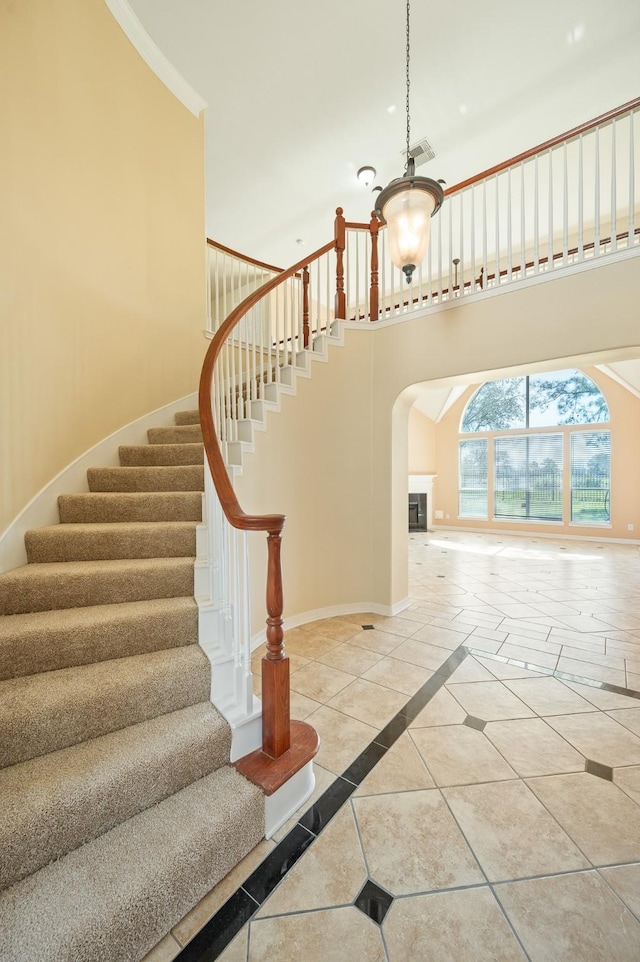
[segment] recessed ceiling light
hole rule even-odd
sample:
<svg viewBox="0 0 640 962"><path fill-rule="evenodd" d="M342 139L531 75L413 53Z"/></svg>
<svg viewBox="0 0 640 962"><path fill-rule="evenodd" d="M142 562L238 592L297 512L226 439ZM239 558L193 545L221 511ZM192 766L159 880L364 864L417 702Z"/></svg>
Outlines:
<svg viewBox="0 0 640 962"><path fill-rule="evenodd" d="M465 116L468 112L468 108L466 104L462 103L461 102L458 109L460 114Z"/></svg>
<svg viewBox="0 0 640 962"><path fill-rule="evenodd" d="M389 114L393 114L395 113L397 109L396 105L390 105L387 109L387 111Z"/></svg>
<svg viewBox="0 0 640 962"><path fill-rule="evenodd" d="M374 181L376 174L376 170L371 166L363 166L358 170L357 175L358 180L367 188Z"/></svg>

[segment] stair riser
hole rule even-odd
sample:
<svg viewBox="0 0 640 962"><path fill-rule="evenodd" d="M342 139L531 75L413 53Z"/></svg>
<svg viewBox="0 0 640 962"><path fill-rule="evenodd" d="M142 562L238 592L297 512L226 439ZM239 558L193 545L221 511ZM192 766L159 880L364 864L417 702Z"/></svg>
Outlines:
<svg viewBox="0 0 640 962"><path fill-rule="evenodd" d="M36 570L32 579L27 582L13 578L9 572L0 582L0 614L12 614L152 599L193 595L193 562L189 559L181 560L160 569L148 569L143 565L125 572L115 571L106 571L97 579L92 573L64 572L64 564L54 577Z"/></svg>
<svg viewBox="0 0 640 962"><path fill-rule="evenodd" d="M61 525L55 530L47 529L30 531L25 534L25 544L29 563L41 563L79 561L182 557L195 557L196 551L195 523L187 528L123 531L106 531L101 527L100 531L75 531Z"/></svg>
<svg viewBox="0 0 640 962"><path fill-rule="evenodd" d="M200 492L150 492L145 494L131 493L98 493L60 496L59 501L60 522L65 523L78 523L178 521L193 521L200 522L202 518L202 497Z"/></svg>
<svg viewBox="0 0 640 962"><path fill-rule="evenodd" d="M200 419L199 410L194 410L177 412L174 417L176 425L185 425L200 424Z"/></svg>
<svg viewBox="0 0 640 962"><path fill-rule="evenodd" d="M12 616L17 623L11 632L11 618L1 626L4 630L0 638L0 680L52 671L198 643L198 612L194 599L176 599L173 608L160 602L153 608L129 611L130 606L122 604L100 606L96 609L79 609L97 615L84 623L80 620L70 625L66 620L63 624L50 623L43 626L24 623L24 616Z"/></svg>
<svg viewBox="0 0 640 962"><path fill-rule="evenodd" d="M49 758L34 759L15 768L0 771L0 790L6 816L0 826L0 889L13 884L196 781L228 763L232 733L216 712L207 702L143 723L128 730L111 733L87 744L64 750ZM47 792L38 791L37 783L47 784Z"/></svg>
<svg viewBox="0 0 640 962"><path fill-rule="evenodd" d="M202 442L202 432L199 424L187 425L166 428L153 428L148 431L148 437L149 443L153 445L160 444L180 444Z"/></svg>
<svg viewBox="0 0 640 962"><path fill-rule="evenodd" d="M133 467L91 468L86 472L90 491L99 492L196 491L204 491L204 466L157 467Z"/></svg>
<svg viewBox="0 0 640 962"><path fill-rule="evenodd" d="M185 443L181 444L126 446L120 446L119 451L120 465L125 466L162 466L185 465L202 465L204 458L204 449L201 443Z"/></svg>
<svg viewBox="0 0 640 962"><path fill-rule="evenodd" d="M39 675L4 683L4 697L0 707L0 730L3 734L0 750L0 768L16 764L203 701L208 698L210 689L210 665L203 652L195 646L167 653L140 656L126 673L114 670L114 662L76 669L72 678L55 675Z"/></svg>

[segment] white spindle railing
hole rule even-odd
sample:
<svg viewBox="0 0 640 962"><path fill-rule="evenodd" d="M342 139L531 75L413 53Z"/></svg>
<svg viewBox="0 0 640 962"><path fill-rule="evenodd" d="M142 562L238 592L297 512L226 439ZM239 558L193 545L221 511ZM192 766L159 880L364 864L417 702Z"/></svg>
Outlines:
<svg viewBox="0 0 640 962"><path fill-rule="evenodd" d="M322 254L310 256L308 267L288 277L249 308L224 341L213 367L211 402L215 430L230 473L242 462L241 444L252 441L255 421L264 421L267 402L275 401L280 386L293 386L296 372L308 372L308 353L323 335L330 334L335 315L334 299L336 263L335 252L324 249ZM234 727L254 718L260 711L254 698L251 665L251 639L261 626L251 625L247 532L236 529L227 521L208 468L205 472L205 522L199 535L195 593L200 605L200 642L213 663L212 700ZM265 283L265 269L208 245L211 289L211 332L212 336L232 310ZM233 757L258 746L240 738ZM274 269L266 280L278 277L281 272Z"/></svg>
<svg viewBox="0 0 640 962"><path fill-rule="evenodd" d="M256 261L222 246L208 239L207 246L208 333L214 334L228 315L243 299L279 273L281 269Z"/></svg>
<svg viewBox="0 0 640 962"><path fill-rule="evenodd" d="M390 263L384 229L379 233L379 310L376 318L370 317L367 271L370 255L370 238L366 225L348 225L346 244L347 319L364 321L393 318L420 309L557 270L640 245L640 233L636 228L640 198L634 167L640 139L639 107L636 101L626 110L528 154L446 192L444 204L433 220L428 257L407 285L400 271Z"/></svg>

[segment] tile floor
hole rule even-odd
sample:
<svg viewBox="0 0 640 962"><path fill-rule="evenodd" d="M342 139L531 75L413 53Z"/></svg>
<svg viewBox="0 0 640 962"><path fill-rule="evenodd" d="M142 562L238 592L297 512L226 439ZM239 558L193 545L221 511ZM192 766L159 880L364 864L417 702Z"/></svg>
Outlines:
<svg viewBox="0 0 640 962"><path fill-rule="evenodd" d="M145 962L264 962L326 962L517 962L639 962L640 951L640 550L633 546L450 532L409 536L411 606L394 618L363 614L316 622L286 633L291 664L292 715L314 724L321 737L314 795L270 841L263 841L150 953Z"/></svg>

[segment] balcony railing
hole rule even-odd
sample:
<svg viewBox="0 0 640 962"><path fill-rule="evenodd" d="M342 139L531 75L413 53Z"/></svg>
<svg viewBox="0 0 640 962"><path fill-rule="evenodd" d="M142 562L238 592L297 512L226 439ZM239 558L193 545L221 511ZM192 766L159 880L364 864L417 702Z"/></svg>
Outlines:
<svg viewBox="0 0 640 962"><path fill-rule="evenodd" d="M346 262L348 319L358 321L386 320L429 307L599 258L640 245L640 178L635 177L636 158L640 157L640 98L444 191L446 200L432 221L429 253L408 286L401 272L389 260L384 230L373 217L370 224L347 223ZM363 265L369 265L369 281L364 277Z"/></svg>

